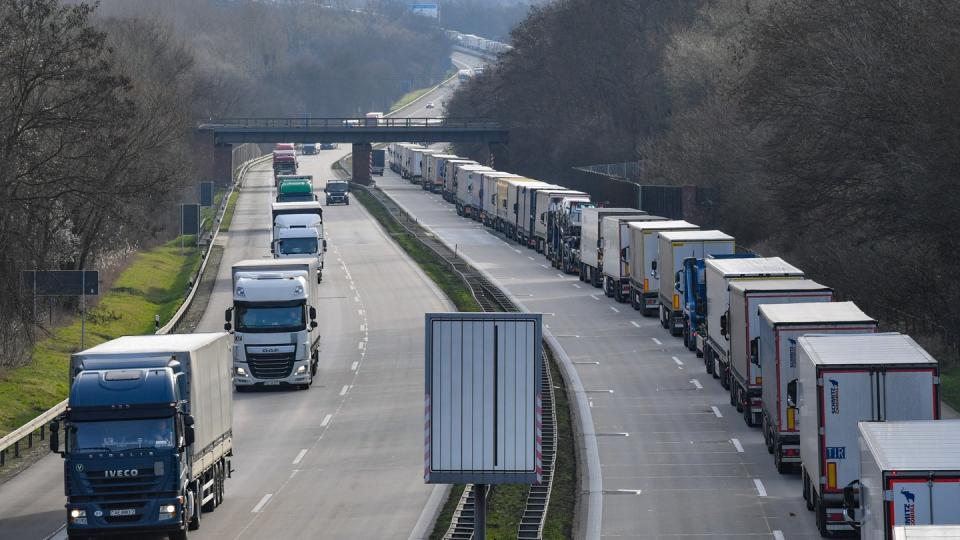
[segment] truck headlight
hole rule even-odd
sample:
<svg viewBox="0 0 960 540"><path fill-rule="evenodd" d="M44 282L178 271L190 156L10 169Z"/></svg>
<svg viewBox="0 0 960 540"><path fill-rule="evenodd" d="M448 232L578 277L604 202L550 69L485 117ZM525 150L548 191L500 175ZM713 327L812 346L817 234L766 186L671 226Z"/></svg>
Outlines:
<svg viewBox="0 0 960 540"><path fill-rule="evenodd" d="M87 525L88 523L85 510L79 509L72 509L69 513L69 522L73 524L80 525Z"/></svg>
<svg viewBox="0 0 960 540"><path fill-rule="evenodd" d="M239 366L237 367L236 368L236 375L241 376L247 376L247 374L244 368Z"/></svg>
<svg viewBox="0 0 960 540"><path fill-rule="evenodd" d="M159 519L161 520L170 519L176 517L176 506L173 504L167 504L165 505L161 505L159 509Z"/></svg>
<svg viewBox="0 0 960 540"><path fill-rule="evenodd" d="M299 366L296 372L298 375L306 372L306 366Z"/></svg>

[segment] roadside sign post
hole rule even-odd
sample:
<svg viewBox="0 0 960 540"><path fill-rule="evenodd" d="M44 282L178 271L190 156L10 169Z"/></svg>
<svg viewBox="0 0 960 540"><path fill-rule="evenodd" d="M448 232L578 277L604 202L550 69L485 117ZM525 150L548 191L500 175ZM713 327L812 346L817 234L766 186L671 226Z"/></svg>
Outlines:
<svg viewBox="0 0 960 540"><path fill-rule="evenodd" d="M527 313L426 313L425 318L425 446L424 483L474 484L475 508L474 539L485 539L486 499L489 486L495 484L536 484L542 481L542 315Z"/></svg>
<svg viewBox="0 0 960 540"><path fill-rule="evenodd" d="M21 272L21 284L26 287L30 287L33 295L34 317L36 323L36 315L37 297L42 296L52 297L57 296L80 296L81 331L80 342L80 347L83 351L85 344L85 317L86 307L85 302L86 296L91 295L95 296L99 294L99 271L83 270L29 270Z"/></svg>

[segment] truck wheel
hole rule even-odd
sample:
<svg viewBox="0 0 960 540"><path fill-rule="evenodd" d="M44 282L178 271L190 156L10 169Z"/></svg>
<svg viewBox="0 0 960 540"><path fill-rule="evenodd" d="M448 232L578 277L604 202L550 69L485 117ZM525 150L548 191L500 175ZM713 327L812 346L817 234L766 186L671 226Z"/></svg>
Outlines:
<svg viewBox="0 0 960 540"><path fill-rule="evenodd" d="M753 419L753 415L749 402L749 398L744 399L746 392L740 393L741 400L741 408L743 413L744 421L748 427L754 427L756 424Z"/></svg>
<svg viewBox="0 0 960 540"><path fill-rule="evenodd" d="M736 387L732 385L729 388L729 401L730 405L736 408L738 412L742 412L742 407L739 406L739 401L736 395Z"/></svg>
<svg viewBox="0 0 960 540"><path fill-rule="evenodd" d="M718 361L716 368L718 372L720 378L721 386L725 389L731 389L731 384L728 366Z"/></svg>
<svg viewBox="0 0 960 540"><path fill-rule="evenodd" d="M614 292L612 282L613 281L606 276L603 276L603 284L604 292L607 297L614 297Z"/></svg>
<svg viewBox="0 0 960 540"><path fill-rule="evenodd" d="M614 290L614 294L613 295L616 302L621 303L625 302L625 300L622 293L622 288L618 286L616 286Z"/></svg>
<svg viewBox="0 0 960 540"><path fill-rule="evenodd" d="M769 426L766 416L763 416L761 423L761 429L763 434L765 446L766 446L768 453L773 453L773 449L772 434L770 433Z"/></svg>
<svg viewBox="0 0 960 540"><path fill-rule="evenodd" d="M201 503L202 497L197 495L202 493L199 483L195 483L194 487L189 492L193 501L192 506L194 510L194 514L191 518L188 523L187 529L192 531L200 529L201 522L202 507Z"/></svg>
<svg viewBox="0 0 960 540"><path fill-rule="evenodd" d="M703 357L704 358L705 372L712 375L715 379L716 377L713 372L713 362L710 353L710 349L705 349Z"/></svg>
<svg viewBox="0 0 960 540"><path fill-rule="evenodd" d="M805 469L801 467L803 496L805 503L806 509L811 512L814 508L812 497L812 490L810 480Z"/></svg>
<svg viewBox="0 0 960 540"><path fill-rule="evenodd" d="M779 445L773 450L774 458L774 462L778 473L783 474L787 474L792 472L792 464L786 463L783 462L783 454L782 449Z"/></svg>
<svg viewBox="0 0 960 540"><path fill-rule="evenodd" d="M639 311L642 307L639 301L639 293L635 290L631 290L630 299L632 308Z"/></svg>

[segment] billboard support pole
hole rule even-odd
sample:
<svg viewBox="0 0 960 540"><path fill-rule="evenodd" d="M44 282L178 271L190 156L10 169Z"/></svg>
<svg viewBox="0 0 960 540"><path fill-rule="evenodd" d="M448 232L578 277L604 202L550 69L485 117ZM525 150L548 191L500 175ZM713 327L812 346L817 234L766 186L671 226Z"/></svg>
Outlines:
<svg viewBox="0 0 960 540"><path fill-rule="evenodd" d="M474 484L475 496L475 517L474 540L485 540L486 536L486 503L488 487L486 484Z"/></svg>

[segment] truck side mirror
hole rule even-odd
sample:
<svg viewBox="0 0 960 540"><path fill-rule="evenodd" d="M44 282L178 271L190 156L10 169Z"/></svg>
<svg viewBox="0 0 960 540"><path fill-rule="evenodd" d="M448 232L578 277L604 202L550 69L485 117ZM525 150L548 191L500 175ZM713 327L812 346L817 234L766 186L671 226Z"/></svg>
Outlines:
<svg viewBox="0 0 960 540"><path fill-rule="evenodd" d="M755 365L760 365L759 356L759 337L752 339L750 345L750 362Z"/></svg>
<svg viewBox="0 0 960 540"><path fill-rule="evenodd" d="M652 269L655 273L657 269L657 261L655 260L651 262L652 266Z"/></svg>
<svg viewBox="0 0 960 540"><path fill-rule="evenodd" d="M186 446L189 446L193 444L195 440L195 432L194 425L195 421L193 415L185 415L183 419L184 429L184 438Z"/></svg>
<svg viewBox="0 0 960 540"><path fill-rule="evenodd" d="M629 249L630 248L626 247L622 249L621 248L620 255L621 259L626 260L628 256Z"/></svg>
<svg viewBox="0 0 960 540"><path fill-rule="evenodd" d="M224 315L225 319L224 330L228 332L232 330L232 324L231 326L232 319L233 307L230 307L225 310Z"/></svg>
<svg viewBox="0 0 960 540"><path fill-rule="evenodd" d="M270 252L271 254L275 254L275 242L272 242L270 245Z"/></svg>
<svg viewBox="0 0 960 540"><path fill-rule="evenodd" d="M850 525L856 530L859 530L859 523L856 514L858 508L860 485L859 480L854 480L844 487L843 492L843 503L844 507L843 514L845 522Z"/></svg>
<svg viewBox="0 0 960 540"><path fill-rule="evenodd" d="M793 408L797 408L798 394L798 382L796 378L787 383L787 395L786 397L788 406Z"/></svg>
<svg viewBox="0 0 960 540"><path fill-rule="evenodd" d="M326 252L327 250L327 241L325 238L323 241L323 251Z"/></svg>
<svg viewBox="0 0 960 540"><path fill-rule="evenodd" d="M681 287L683 280L683 271L681 270L675 273L675 277L674 284L675 291L679 292L683 289Z"/></svg>
<svg viewBox="0 0 960 540"><path fill-rule="evenodd" d="M317 316L317 313L315 307L311 306L309 308L309 317L311 320L315 320Z"/></svg>
<svg viewBox="0 0 960 540"><path fill-rule="evenodd" d="M729 340L728 331L728 312L720 316L720 332L723 336Z"/></svg>
<svg viewBox="0 0 960 540"><path fill-rule="evenodd" d="M49 425L50 436L49 440L49 444L51 452L55 453L59 453L59 422L55 421L51 421Z"/></svg>

